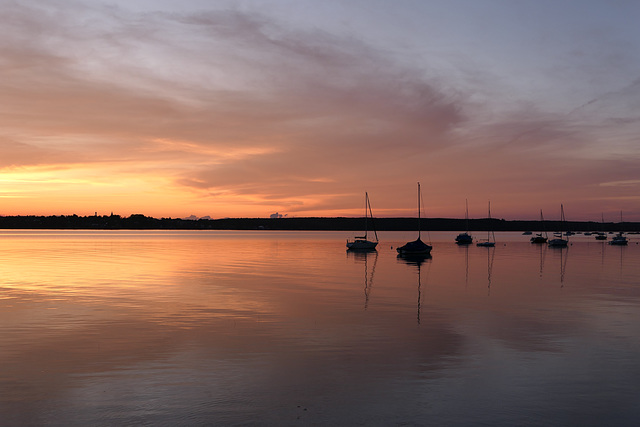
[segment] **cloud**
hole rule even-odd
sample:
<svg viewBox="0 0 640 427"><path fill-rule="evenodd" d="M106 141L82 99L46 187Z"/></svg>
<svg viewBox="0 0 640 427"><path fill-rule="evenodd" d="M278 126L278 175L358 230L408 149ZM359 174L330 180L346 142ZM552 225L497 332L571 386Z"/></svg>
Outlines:
<svg viewBox="0 0 640 427"><path fill-rule="evenodd" d="M340 38L318 31L289 30L261 15L234 11L220 11L194 15L156 14L128 16L117 10L100 15L102 31L88 30L81 19L15 5L8 17L22 16L21 24L5 30L3 51L6 65L1 90L11 101L12 109L8 122L11 128L20 128L29 120L31 132L42 134L87 134L114 141L135 137L138 144L147 144L149 138L185 139L197 144L221 147L284 144L330 144L333 139L345 139L344 134L368 137L373 133L403 130L398 146L417 144L417 136L440 135L461 121L460 107L437 87L424 80L416 71L400 69L373 49L355 40ZM201 80L205 70L218 77ZM319 130L325 134L324 138L312 139ZM23 41L36 30L29 43Z"/></svg>
<svg viewBox="0 0 640 427"><path fill-rule="evenodd" d="M511 195L526 187L536 199L558 186L569 188L585 176L589 183L634 180L616 169L618 160L638 158L633 135L637 135L637 80L632 79L620 90L591 95L562 111L515 92L514 80L500 81L500 73L482 67L463 52L437 54L433 49L419 61L400 61L396 55L354 34L343 35L318 27L303 27L294 21L244 8L134 12L126 8L85 2L26 2L7 2L0 27L0 93L4 99L3 127L0 131L0 168L41 167L80 171L95 170L94 179L139 175L149 186L148 192L164 193L168 201L188 193L194 202L213 207L232 204L238 209L264 209L264 213L285 210L292 213L345 212L353 207L353 197L368 188L389 213L402 209L416 179L432 183L434 195L443 208L472 192L485 197L498 189ZM435 71L448 57L458 72L446 76ZM553 171L540 174L543 166Z"/></svg>
<svg viewBox="0 0 640 427"><path fill-rule="evenodd" d="M600 183L600 186L607 187L616 187L620 186L624 187L631 186L637 187L636 186L640 185L640 179L636 179L634 180L624 180L620 181L604 182Z"/></svg>

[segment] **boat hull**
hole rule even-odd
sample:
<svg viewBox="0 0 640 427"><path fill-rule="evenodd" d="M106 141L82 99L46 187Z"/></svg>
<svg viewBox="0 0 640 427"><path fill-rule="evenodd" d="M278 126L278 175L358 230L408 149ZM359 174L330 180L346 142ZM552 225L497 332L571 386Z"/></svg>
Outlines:
<svg viewBox="0 0 640 427"><path fill-rule="evenodd" d="M455 240L456 244L462 245L471 244L473 243L473 239L472 236L467 233L462 233L457 236L456 236Z"/></svg>
<svg viewBox="0 0 640 427"><path fill-rule="evenodd" d="M415 241L409 242L404 245L400 247L396 248L398 254L405 255L429 255L432 249L432 246L426 244L419 239Z"/></svg>
<svg viewBox="0 0 640 427"><path fill-rule="evenodd" d="M620 246L628 244L628 240L622 231L612 238L612 240L608 242L611 245L620 245Z"/></svg>
<svg viewBox="0 0 640 427"><path fill-rule="evenodd" d="M495 246L495 242L478 242L477 245L479 247L493 247Z"/></svg>
<svg viewBox="0 0 640 427"><path fill-rule="evenodd" d="M348 249L348 250L352 250L356 251L357 250L362 251L371 250L375 250L378 243L379 242L374 242L366 240L362 240L358 239L353 241L348 241L346 245Z"/></svg>
<svg viewBox="0 0 640 427"><path fill-rule="evenodd" d="M623 237L623 238L614 237L609 243L611 245L619 245L621 246L629 244L627 239Z"/></svg>
<svg viewBox="0 0 640 427"><path fill-rule="evenodd" d="M567 247L568 245L568 241L563 239L553 239L549 241L549 246L552 247Z"/></svg>
<svg viewBox="0 0 640 427"><path fill-rule="evenodd" d="M542 244L547 243L548 239L548 238L540 236L535 236L530 239L530 242L533 243L538 244Z"/></svg>

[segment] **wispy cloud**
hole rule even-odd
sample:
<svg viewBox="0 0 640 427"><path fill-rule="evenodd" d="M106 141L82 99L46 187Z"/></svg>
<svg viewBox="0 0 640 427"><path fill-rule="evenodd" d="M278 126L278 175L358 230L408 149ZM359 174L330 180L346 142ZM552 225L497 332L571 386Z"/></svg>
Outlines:
<svg viewBox="0 0 640 427"><path fill-rule="evenodd" d="M158 205L174 206L188 196L192 206L204 206L199 215L254 215L259 212L280 211L317 214L323 212L352 212L354 194L378 190L380 211L396 214L402 205L410 214L411 184L419 179L430 183L435 213L444 214L468 194L513 201L511 211L532 210L544 197L562 198L561 190L581 196L610 187L599 182L634 182L633 169L639 153L634 143L640 123L636 117L638 82L632 79L621 90L604 91L560 112L532 99L511 96L512 81L500 82L499 74L450 51L417 61L399 61L396 55L354 35L337 34L321 27L306 28L250 8L134 12L126 8L80 1L4 2L0 33L0 92L4 99L0 134L0 169L55 167L60 170L95 171L92 180L111 176L140 177L140 191L165 195ZM439 74L427 65L452 60L451 67L461 67L455 75ZM516 195L525 188L530 200Z"/></svg>

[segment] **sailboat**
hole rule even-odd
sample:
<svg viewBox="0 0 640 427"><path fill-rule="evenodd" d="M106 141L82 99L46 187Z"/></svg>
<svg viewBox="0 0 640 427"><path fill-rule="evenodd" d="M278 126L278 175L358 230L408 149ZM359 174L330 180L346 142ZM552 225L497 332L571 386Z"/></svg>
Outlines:
<svg viewBox="0 0 640 427"><path fill-rule="evenodd" d="M609 243L611 245L626 245L628 244L628 240L626 236L625 236L623 232L620 232L616 235L615 235Z"/></svg>
<svg viewBox="0 0 640 427"><path fill-rule="evenodd" d="M488 216L489 226L487 229L487 237L486 241L479 242L478 241L477 246L482 247L494 247L495 245L495 235L492 229L491 224L491 222L490 201L489 200L488 211ZM490 237L494 238L493 239L492 241Z"/></svg>
<svg viewBox="0 0 640 427"><path fill-rule="evenodd" d="M466 231L465 233L460 233L455 239L456 244L463 245L470 244L474 241L472 237L469 233L469 229L468 206L468 200L465 200L466 209L465 213Z"/></svg>
<svg viewBox="0 0 640 427"><path fill-rule="evenodd" d="M420 184L418 181L418 238L414 241L409 242L402 246L397 248L397 252L401 255L422 255L424 256L429 255L432 249L432 246L424 243L421 239L421 213L420 215L421 197Z"/></svg>
<svg viewBox="0 0 640 427"><path fill-rule="evenodd" d="M562 229L563 231L565 220L563 206L561 203L561 219L560 232L558 233L554 233L554 238L549 241L548 245L551 247L566 247L568 244L568 240L562 238L563 236Z"/></svg>
<svg viewBox="0 0 640 427"><path fill-rule="evenodd" d="M602 229L601 231L596 233L595 239L598 240L607 240L607 236L605 232L604 231L604 223L603 212L602 214L601 222L602 224Z"/></svg>
<svg viewBox="0 0 640 427"><path fill-rule="evenodd" d="M613 237L611 241L609 241L610 246L611 245L626 245L628 244L628 240L623 231L620 231L617 235ZM621 228L622 226L622 212L621 210L620 216Z"/></svg>
<svg viewBox="0 0 640 427"><path fill-rule="evenodd" d="M352 240L347 239L346 245L349 250L353 250L366 251L375 250L378 243L378 238L377 233L373 224L373 217L370 204L369 198L367 192L365 192L365 231L364 236L357 236ZM372 227L375 237L375 241L368 240L368 228L369 218L371 218Z"/></svg>
<svg viewBox="0 0 640 427"><path fill-rule="evenodd" d="M531 243L542 244L547 243L548 237L546 230L544 231L544 235L543 237L542 233L538 233L533 237L530 240ZM540 211L540 216L541 226L544 230L544 222L542 208Z"/></svg>

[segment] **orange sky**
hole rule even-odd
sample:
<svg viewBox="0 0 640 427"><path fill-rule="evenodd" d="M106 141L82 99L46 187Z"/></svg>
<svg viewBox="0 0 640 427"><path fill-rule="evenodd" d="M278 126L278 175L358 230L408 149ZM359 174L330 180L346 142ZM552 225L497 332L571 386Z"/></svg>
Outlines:
<svg viewBox="0 0 640 427"><path fill-rule="evenodd" d="M462 0L435 2L322 2L227 2L65 1L0 1L3 8L0 44L0 94L3 99L0 132L0 215L21 215L138 213L158 217L265 217L277 212L291 216L362 215L365 191L369 192L375 216L415 216L415 182L421 181L427 217L461 217L468 198L471 218L485 216L489 198L494 218L536 219L541 208L549 220L558 217L561 202L568 220L619 220L621 210L625 220L640 221L640 76L640 36L636 23L640 7L634 3L606 7L606 2L481 2Z"/></svg>

